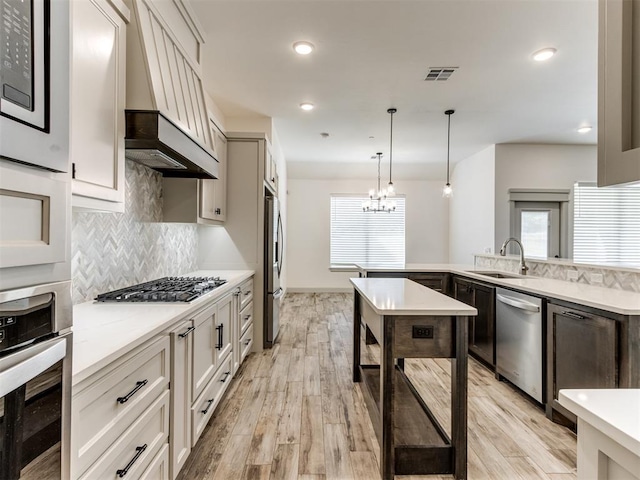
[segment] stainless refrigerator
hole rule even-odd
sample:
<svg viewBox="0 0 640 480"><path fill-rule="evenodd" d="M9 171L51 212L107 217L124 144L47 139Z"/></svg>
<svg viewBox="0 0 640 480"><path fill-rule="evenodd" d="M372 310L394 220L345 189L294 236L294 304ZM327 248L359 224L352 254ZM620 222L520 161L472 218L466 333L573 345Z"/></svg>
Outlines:
<svg viewBox="0 0 640 480"><path fill-rule="evenodd" d="M268 194L265 198L265 216L264 275L264 348L271 348L275 342L279 329L279 309L280 299L284 293L280 285L280 278L282 267L284 249L282 223L279 211L277 197Z"/></svg>

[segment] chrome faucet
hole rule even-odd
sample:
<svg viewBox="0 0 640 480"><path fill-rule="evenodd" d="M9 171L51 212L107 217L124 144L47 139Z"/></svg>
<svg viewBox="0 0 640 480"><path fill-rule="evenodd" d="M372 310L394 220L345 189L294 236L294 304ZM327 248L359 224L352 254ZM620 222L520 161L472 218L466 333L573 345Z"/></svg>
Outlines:
<svg viewBox="0 0 640 480"><path fill-rule="evenodd" d="M526 273L530 268L526 266L524 258L524 251L522 243L516 238L510 237L503 243L501 247L499 252L501 256L506 256L506 248L509 242L514 241L519 246L520 250L520 270L522 275L526 275Z"/></svg>

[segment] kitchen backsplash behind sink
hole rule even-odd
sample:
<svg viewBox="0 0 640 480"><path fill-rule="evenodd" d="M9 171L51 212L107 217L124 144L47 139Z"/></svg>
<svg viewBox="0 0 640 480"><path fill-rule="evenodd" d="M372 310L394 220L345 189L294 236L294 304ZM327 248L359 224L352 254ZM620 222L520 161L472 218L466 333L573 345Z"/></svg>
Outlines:
<svg viewBox="0 0 640 480"><path fill-rule="evenodd" d="M126 160L125 178L126 182L126 204L124 213L107 213L74 211L72 217L72 256L73 304L79 303L93 299L97 294L165 276L177 275L197 270L198 233L196 225L184 224L162 223L162 175L140 164Z"/></svg>
<svg viewBox="0 0 640 480"><path fill-rule="evenodd" d="M640 270L592 265L576 264L566 260L540 260L526 259L526 264L529 268L528 274L535 276L561 280L636 292L640 292ZM498 255L478 254L475 257L475 267L519 273L519 256L509 256L503 257Z"/></svg>

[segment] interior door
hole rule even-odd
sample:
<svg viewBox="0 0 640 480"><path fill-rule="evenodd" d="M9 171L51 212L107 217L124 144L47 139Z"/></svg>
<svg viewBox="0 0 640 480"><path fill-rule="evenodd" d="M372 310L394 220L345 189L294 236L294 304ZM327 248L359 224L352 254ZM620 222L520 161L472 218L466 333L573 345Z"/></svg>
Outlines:
<svg viewBox="0 0 640 480"><path fill-rule="evenodd" d="M526 257L547 258L560 258L561 250L560 202L515 202L515 220L511 234L522 242ZM519 253L514 250L509 253Z"/></svg>

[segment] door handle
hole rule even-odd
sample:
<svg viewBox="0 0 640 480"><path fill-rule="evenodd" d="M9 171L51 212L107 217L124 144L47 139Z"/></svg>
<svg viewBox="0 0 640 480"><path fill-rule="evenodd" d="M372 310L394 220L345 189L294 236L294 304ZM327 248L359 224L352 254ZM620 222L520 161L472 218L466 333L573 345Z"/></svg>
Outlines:
<svg viewBox="0 0 640 480"><path fill-rule="evenodd" d="M278 289L273 295L274 300L277 299L281 298L284 294L284 290L282 288L278 288Z"/></svg>
<svg viewBox="0 0 640 480"><path fill-rule="evenodd" d="M35 345L0 360L0 397L4 397L8 393L14 390L39 375L65 357L66 353L66 345L67 339L65 338Z"/></svg>
<svg viewBox="0 0 640 480"><path fill-rule="evenodd" d="M511 297L500 294L496 294L496 299L503 303L519 309L537 313L540 312L540 307L530 302L529 302Z"/></svg>

